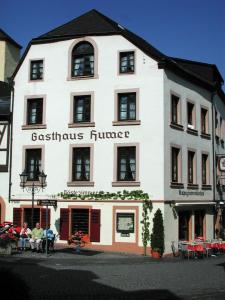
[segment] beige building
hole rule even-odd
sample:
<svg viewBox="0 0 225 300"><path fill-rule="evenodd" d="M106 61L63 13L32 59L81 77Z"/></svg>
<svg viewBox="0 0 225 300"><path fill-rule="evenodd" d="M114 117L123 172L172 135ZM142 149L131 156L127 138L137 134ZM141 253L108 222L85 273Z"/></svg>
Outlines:
<svg viewBox="0 0 225 300"><path fill-rule="evenodd" d="M7 78L12 76L13 73L19 61L20 57L20 50L22 47L17 43L7 34L0 28L0 81L4 81L7 82Z"/></svg>

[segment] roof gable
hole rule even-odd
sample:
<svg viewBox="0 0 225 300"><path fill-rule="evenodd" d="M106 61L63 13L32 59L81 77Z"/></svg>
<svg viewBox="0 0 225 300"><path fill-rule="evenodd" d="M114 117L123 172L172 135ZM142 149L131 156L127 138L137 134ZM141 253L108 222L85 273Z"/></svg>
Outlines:
<svg viewBox="0 0 225 300"><path fill-rule="evenodd" d="M14 40L5 32L0 28L0 40L8 41L9 42L15 46L20 49L23 47L20 45Z"/></svg>

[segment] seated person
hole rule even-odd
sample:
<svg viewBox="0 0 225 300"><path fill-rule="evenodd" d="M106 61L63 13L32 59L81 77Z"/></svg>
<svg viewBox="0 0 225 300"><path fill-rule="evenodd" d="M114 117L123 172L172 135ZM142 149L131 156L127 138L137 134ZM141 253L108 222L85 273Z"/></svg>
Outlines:
<svg viewBox="0 0 225 300"><path fill-rule="evenodd" d="M28 223L26 222L24 222L23 227L20 232L20 240L21 244L20 247L21 245L21 250L26 250L26 242L29 241L31 235L31 231L28 227Z"/></svg>
<svg viewBox="0 0 225 300"><path fill-rule="evenodd" d="M35 250L35 246L38 253L39 251L40 253L40 245L42 241L43 235L43 230L44 229L40 228L40 223L36 223L36 227L32 230L31 235L30 243L32 251L33 253Z"/></svg>
<svg viewBox="0 0 225 300"><path fill-rule="evenodd" d="M46 233L47 231L47 250L49 253L49 247L50 245L53 246L55 236L53 232L49 227L46 231L46 229L44 231L42 245L42 250L45 251L46 241Z"/></svg>

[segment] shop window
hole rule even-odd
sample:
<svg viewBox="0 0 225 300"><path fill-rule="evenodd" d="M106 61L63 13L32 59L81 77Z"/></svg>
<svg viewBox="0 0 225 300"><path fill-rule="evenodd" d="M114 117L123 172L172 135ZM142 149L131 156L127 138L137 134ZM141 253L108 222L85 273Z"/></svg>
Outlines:
<svg viewBox="0 0 225 300"><path fill-rule="evenodd" d="M118 233L126 234L133 233L134 233L134 213L117 213L116 216L116 229Z"/></svg>
<svg viewBox="0 0 225 300"><path fill-rule="evenodd" d="M94 47L88 42L80 42L73 48L72 55L72 64L71 77L88 76L94 76Z"/></svg>
<svg viewBox="0 0 225 300"><path fill-rule="evenodd" d="M74 148L73 149L73 167L72 180L75 181L90 181L90 147L82 147L80 148L76 147Z"/></svg>
<svg viewBox="0 0 225 300"><path fill-rule="evenodd" d="M41 163L42 149L38 149L34 148L36 149L26 149L25 158L25 169L28 176L27 180L30 181L38 180L38 175L40 174L41 170Z"/></svg>
<svg viewBox="0 0 225 300"><path fill-rule="evenodd" d="M195 238L199 237L203 237L204 235L204 225L205 211L201 210L197 211L195 211Z"/></svg>
<svg viewBox="0 0 225 300"><path fill-rule="evenodd" d="M74 123L89 122L91 121L91 95L82 95L78 96L74 96L74 116L73 121Z"/></svg>
<svg viewBox="0 0 225 300"><path fill-rule="evenodd" d="M43 120L43 99L41 98L34 98L32 99L28 99L27 102L27 125L42 124Z"/></svg>
<svg viewBox="0 0 225 300"><path fill-rule="evenodd" d="M134 51L129 51L131 52L120 52L120 67L119 69L121 74L128 73L134 73Z"/></svg>
<svg viewBox="0 0 225 300"><path fill-rule="evenodd" d="M43 60L35 60L30 62L30 80L42 80L43 78Z"/></svg>
<svg viewBox="0 0 225 300"><path fill-rule="evenodd" d="M190 232L190 223L191 213L188 211L181 211L178 213L179 217L179 240L183 240L187 241L189 240Z"/></svg>
<svg viewBox="0 0 225 300"><path fill-rule="evenodd" d="M117 180L120 181L135 181L136 179L136 147L132 147L118 147L118 161L117 176Z"/></svg>

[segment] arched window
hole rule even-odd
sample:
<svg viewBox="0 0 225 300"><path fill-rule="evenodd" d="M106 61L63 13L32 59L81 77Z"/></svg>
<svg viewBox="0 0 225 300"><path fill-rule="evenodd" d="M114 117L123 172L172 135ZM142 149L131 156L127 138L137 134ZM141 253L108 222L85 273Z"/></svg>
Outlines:
<svg viewBox="0 0 225 300"><path fill-rule="evenodd" d="M72 70L71 75L72 77L87 76L94 76L94 49L92 45L88 42L81 42L77 44L76 44L72 52Z"/></svg>

